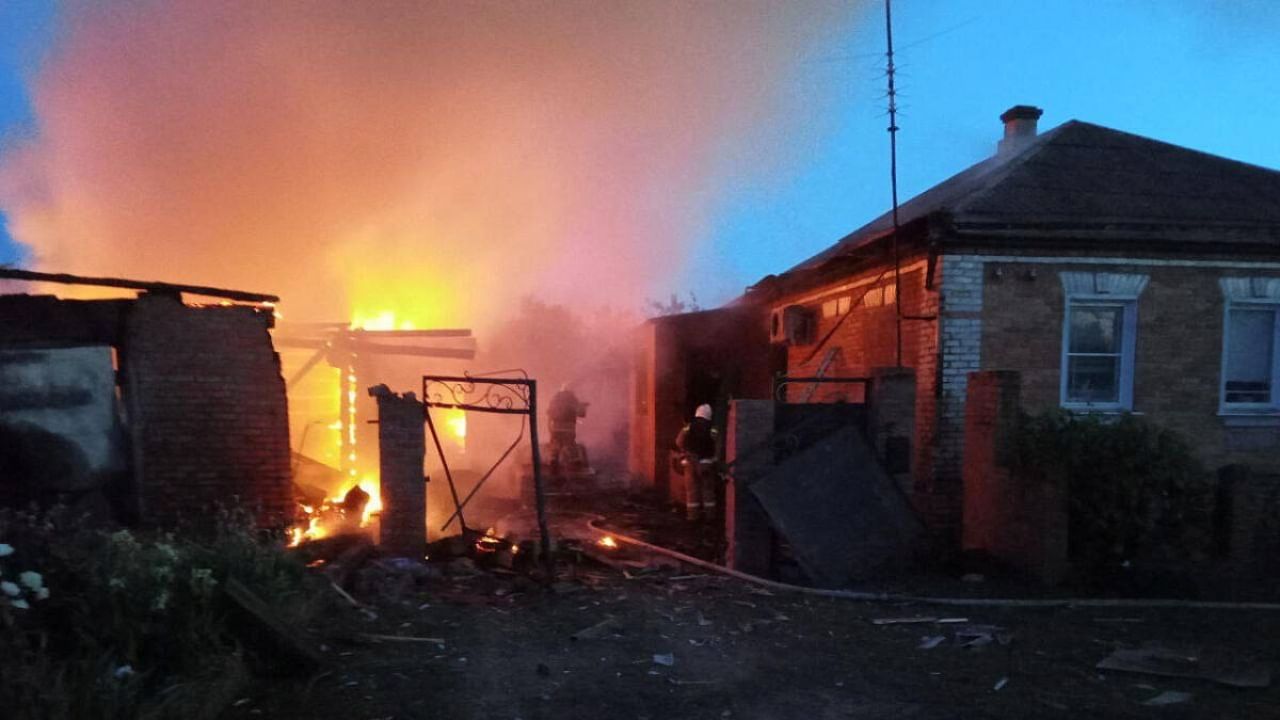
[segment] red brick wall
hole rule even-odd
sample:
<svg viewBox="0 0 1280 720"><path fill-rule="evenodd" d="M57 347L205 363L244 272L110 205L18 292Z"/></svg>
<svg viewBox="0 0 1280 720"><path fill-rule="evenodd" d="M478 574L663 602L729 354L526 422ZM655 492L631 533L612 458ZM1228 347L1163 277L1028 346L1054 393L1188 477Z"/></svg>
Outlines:
<svg viewBox="0 0 1280 720"><path fill-rule="evenodd" d="M825 376L870 377L877 368L893 367L896 362L896 306L891 304L865 308L859 301L867 289L893 285L892 266L881 266L834 281L831 285L781 300L774 307L800 303L811 311L816 321L813 344L787 348L787 374L793 376L815 376L830 348L837 348ZM938 482L935 466L939 427L937 420L938 366L938 321L905 320L902 326L902 364L915 371L915 419L912 443L914 481L911 494L913 504L928 526L945 534L958 525L959 487L958 476ZM939 293L925 288L924 258L903 259L900 287L903 314L911 316L938 316ZM812 394L811 401L863 400L858 387L821 386ZM848 295L852 306L848 316L822 317L823 302ZM808 386L795 386L789 390L789 400L800 401L808 392ZM871 280L867 285L844 290L840 286ZM830 334L826 345L817 345Z"/></svg>
<svg viewBox="0 0 1280 720"><path fill-rule="evenodd" d="M1031 413L1059 406L1064 295L1058 272L1098 271L1149 275L1150 281L1138 300L1133 410L1157 424L1179 432L1196 446L1201 458L1211 470L1234 462L1271 472L1280 471L1280 427L1231 427L1218 415L1224 300L1218 278L1230 276L1280 276L1280 271L1207 267L1166 266L1136 263L1131 265L1039 264L989 261L985 266L981 368L1019 370L1023 379L1023 403Z"/></svg>
<svg viewBox="0 0 1280 720"><path fill-rule="evenodd" d="M1055 583L1062 579L1067 568L1068 528L1066 492L1046 481L1028 482L1017 477L1008 466L1008 455L1019 418L1021 381L1018 373L1009 370L972 373L968 378L964 438L962 547L967 551L981 551L1044 582Z"/></svg>
<svg viewBox="0 0 1280 720"><path fill-rule="evenodd" d="M829 350L837 349L824 375L869 377L874 368L891 367L896 364L896 305L864 306L860 303L866 290L894 285L891 268L878 268L845 278L826 287L775 303L775 307L800 303L812 312L816 322L813 344L789 347L787 352L788 374L794 376L815 376ZM907 322L903 324L903 365L917 368L924 354L933 350L931 323ZM905 314L916 315L927 313L932 294L924 290L924 269L915 269L901 275L901 291ZM863 400L859 387L819 386L810 401ZM851 307L848 316L823 317L823 302L849 296ZM808 392L808 387L791 387L789 397L794 403ZM844 290L839 289L841 285L862 280L874 281L867 285ZM824 346L817 344L835 330Z"/></svg>
<svg viewBox="0 0 1280 720"><path fill-rule="evenodd" d="M631 472L644 484L683 504L679 477L669 472L668 453L681 427L691 418L697 404L705 401L714 405L716 424L723 429L730 398L766 398L770 393L769 352L764 314L751 307L735 307L656 318L646 323L638 333L632 379ZM717 377L716 382L697 389L696 377L701 374ZM704 393L695 397L696 389Z"/></svg>
<svg viewBox="0 0 1280 720"><path fill-rule="evenodd" d="M289 439L285 386L268 331L270 316L246 307L187 307L172 297L142 296L128 313L120 352L143 522L170 526L204 521L218 504L239 504L254 512L263 526L282 526L292 519L292 504Z"/></svg>
<svg viewBox="0 0 1280 720"><path fill-rule="evenodd" d="M629 438L630 446L629 469L633 482L645 487L651 487L654 482L658 465L656 431L654 414L656 378L655 372L657 328L653 323L646 323L633 332L633 354L630 395L630 427Z"/></svg>

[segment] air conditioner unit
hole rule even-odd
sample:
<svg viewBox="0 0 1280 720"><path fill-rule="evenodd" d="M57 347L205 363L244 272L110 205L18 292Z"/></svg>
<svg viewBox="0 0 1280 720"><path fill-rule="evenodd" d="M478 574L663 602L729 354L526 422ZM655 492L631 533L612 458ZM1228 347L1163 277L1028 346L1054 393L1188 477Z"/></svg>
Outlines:
<svg viewBox="0 0 1280 720"><path fill-rule="evenodd" d="M813 340L813 333L815 322L813 313L802 305L791 305L773 311L770 320L770 341L775 344L784 344L796 346L811 344Z"/></svg>

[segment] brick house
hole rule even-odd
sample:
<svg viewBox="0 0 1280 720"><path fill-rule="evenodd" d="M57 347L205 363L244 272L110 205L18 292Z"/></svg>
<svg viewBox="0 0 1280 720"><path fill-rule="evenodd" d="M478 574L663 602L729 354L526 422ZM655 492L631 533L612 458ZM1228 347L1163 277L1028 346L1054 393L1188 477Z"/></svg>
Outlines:
<svg viewBox="0 0 1280 720"><path fill-rule="evenodd" d="M1018 372L1022 408L1034 412L1055 407L1098 413L1136 412L1191 439L1210 469L1239 463L1269 474L1280 469L1280 173L1080 121L1037 133L1038 108L1017 105L1001 116L1005 131L995 154L900 205L896 240L889 212L790 270L764 278L728 309L760 329L724 356L791 376L869 376L898 365L915 373L915 412L910 421L910 478L905 487L917 512L938 535L955 543L961 522L967 384L972 372ZM652 321L640 353L647 379L664 375L662 358L681 354L654 339L681 319ZM858 386L790 388L788 401L860 400ZM768 397L768 383L757 380L720 389L735 397ZM637 387L637 397L655 408L665 402L652 387ZM647 465L632 464L643 478Z"/></svg>

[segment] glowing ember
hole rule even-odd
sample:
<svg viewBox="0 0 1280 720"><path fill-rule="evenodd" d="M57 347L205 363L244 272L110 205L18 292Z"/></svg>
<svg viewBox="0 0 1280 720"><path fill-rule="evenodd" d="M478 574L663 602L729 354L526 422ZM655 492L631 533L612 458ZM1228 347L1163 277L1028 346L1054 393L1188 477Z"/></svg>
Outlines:
<svg viewBox="0 0 1280 720"><path fill-rule="evenodd" d="M339 532L369 527L374 518L379 515L383 508L378 480L366 475L359 483L349 485L333 497L325 499L319 508L301 504L299 508L306 519L306 527L298 526L289 529L287 546L293 547L307 541L320 539ZM368 496L358 519L349 516L348 496L357 487Z"/></svg>
<svg viewBox="0 0 1280 720"><path fill-rule="evenodd" d="M498 537L494 528L491 527L486 530L484 535L478 537L475 546L477 553L484 554L488 554L497 552L506 548L513 555L518 552L518 547L502 538Z"/></svg>
<svg viewBox="0 0 1280 720"><path fill-rule="evenodd" d="M380 494L380 483L368 475L359 484L360 489L369 494L369 503L365 506L361 520L361 527L367 527L373 517L380 514L383 509L383 505Z"/></svg>
<svg viewBox="0 0 1280 720"><path fill-rule="evenodd" d="M617 541L611 536L604 536L597 541L598 545L605 548L614 549L618 547Z"/></svg>

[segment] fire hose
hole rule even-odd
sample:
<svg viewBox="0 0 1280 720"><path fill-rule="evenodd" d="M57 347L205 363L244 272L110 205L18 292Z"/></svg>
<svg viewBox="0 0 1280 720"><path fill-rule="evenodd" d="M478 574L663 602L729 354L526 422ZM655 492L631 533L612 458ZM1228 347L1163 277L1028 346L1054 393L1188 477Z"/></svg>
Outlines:
<svg viewBox="0 0 1280 720"><path fill-rule="evenodd" d="M598 527L596 523L606 519L596 514L587 520L589 530L610 536L619 542L637 547L701 568L769 589L814 596L865 602L908 603L953 606L1035 608L1079 607L1153 609L1207 609L1280 611L1280 603L1208 601L1165 599L1105 598L1060 598L1038 599L945 597L805 587L772 580L736 570L632 537Z"/></svg>

